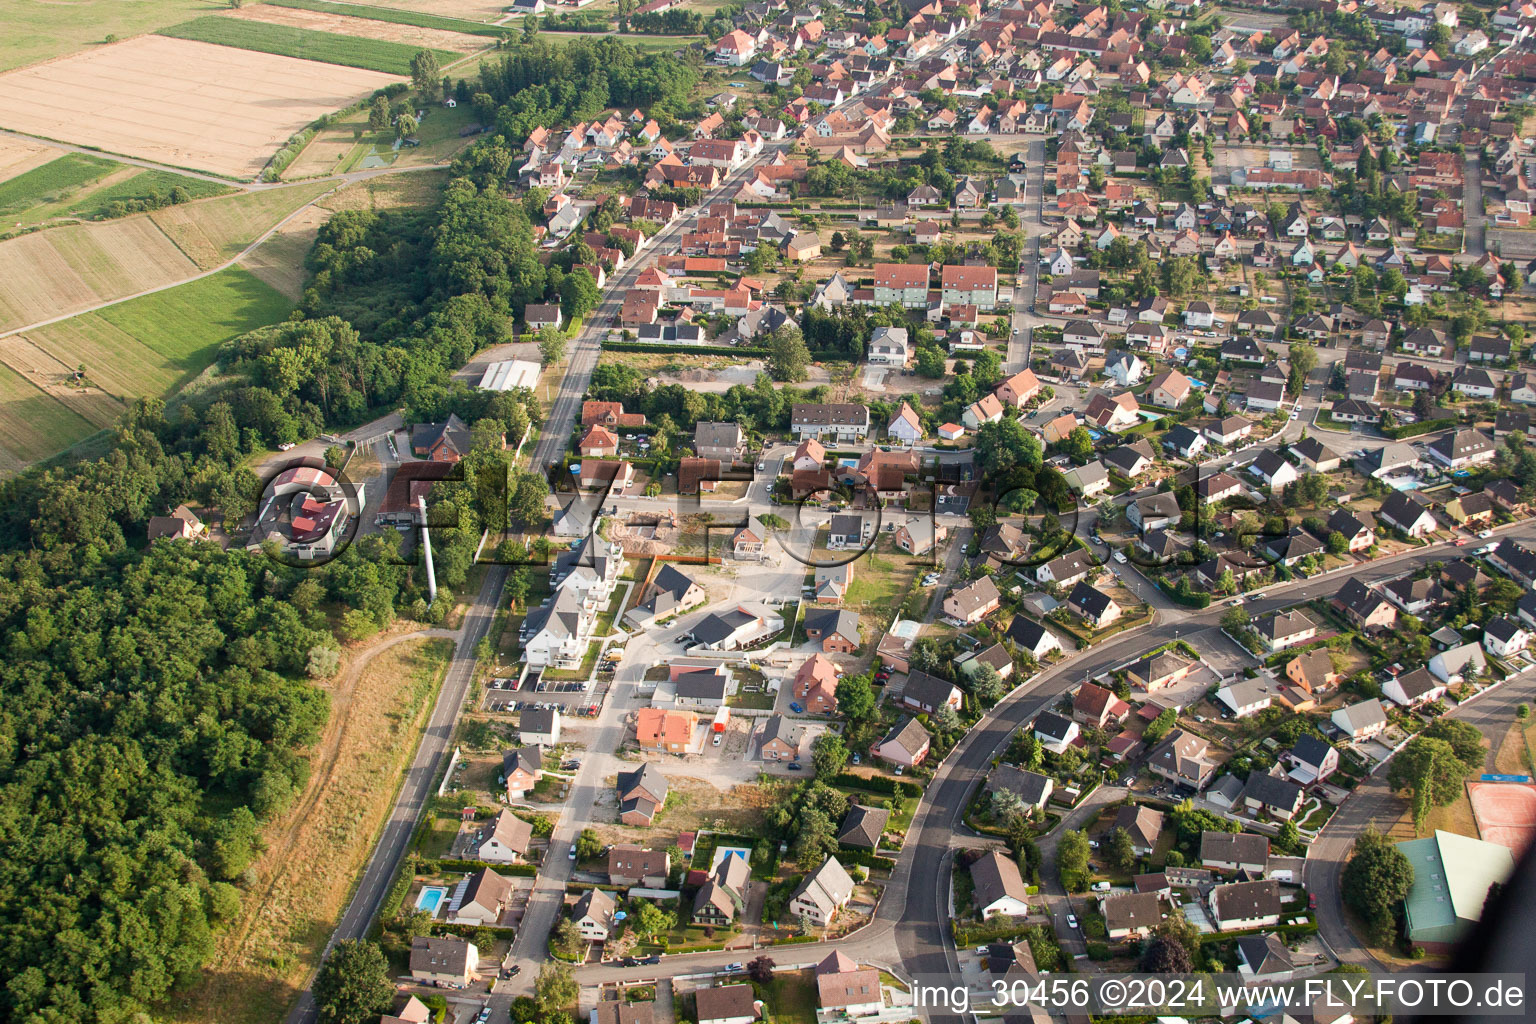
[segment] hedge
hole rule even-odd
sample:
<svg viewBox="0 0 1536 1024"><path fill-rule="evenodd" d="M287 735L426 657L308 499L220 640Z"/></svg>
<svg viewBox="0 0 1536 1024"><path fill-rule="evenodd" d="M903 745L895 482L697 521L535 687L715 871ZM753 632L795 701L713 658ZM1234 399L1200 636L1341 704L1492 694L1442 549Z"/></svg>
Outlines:
<svg viewBox="0 0 1536 1024"><path fill-rule="evenodd" d="M838 856L839 861L845 865L852 863L869 868L890 871L894 870L896 863L893 859L881 856L871 851L841 847Z"/></svg>
<svg viewBox="0 0 1536 1024"><path fill-rule="evenodd" d="M422 874L460 872L474 872L484 869L489 869L500 874L527 877L535 877L538 872L538 866L530 864L496 864L488 862L473 860L442 859L435 862L424 860L420 869Z"/></svg>
<svg viewBox="0 0 1536 1024"><path fill-rule="evenodd" d="M881 776L864 777L847 772L840 772L832 781L832 786L845 786L889 794L898 794L905 797L921 797L922 788L912 783Z"/></svg>
<svg viewBox="0 0 1536 1024"><path fill-rule="evenodd" d="M770 353L767 347L694 345L620 341L604 341L601 346L606 350L638 352L644 353L747 356L766 358Z"/></svg>
<svg viewBox="0 0 1536 1024"><path fill-rule="evenodd" d="M1453 427L1459 422L1457 418L1451 417L1423 421L1411 424L1379 428L1382 434L1391 439L1400 439L1404 437L1416 436L1442 429Z"/></svg>

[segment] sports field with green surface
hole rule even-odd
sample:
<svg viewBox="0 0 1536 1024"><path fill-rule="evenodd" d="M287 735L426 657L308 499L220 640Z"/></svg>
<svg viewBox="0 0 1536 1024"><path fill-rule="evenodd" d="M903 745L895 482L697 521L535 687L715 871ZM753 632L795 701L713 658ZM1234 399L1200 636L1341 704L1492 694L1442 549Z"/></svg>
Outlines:
<svg viewBox="0 0 1536 1024"><path fill-rule="evenodd" d="M511 36L521 31L508 26L499 26L428 13L327 0L267 0L268 5L386 22L490 37Z"/></svg>
<svg viewBox="0 0 1536 1024"><path fill-rule="evenodd" d="M237 18L206 16L159 30L160 35L400 75L410 75L410 60L422 48L406 44L316 31ZM445 50L433 50L441 66L459 59L463 55Z"/></svg>

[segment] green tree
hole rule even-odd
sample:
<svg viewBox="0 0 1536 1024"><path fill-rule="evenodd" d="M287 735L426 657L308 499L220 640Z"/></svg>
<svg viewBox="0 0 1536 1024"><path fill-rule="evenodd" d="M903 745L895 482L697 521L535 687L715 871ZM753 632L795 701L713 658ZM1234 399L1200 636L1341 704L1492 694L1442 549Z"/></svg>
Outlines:
<svg viewBox="0 0 1536 1024"><path fill-rule="evenodd" d="M840 734L828 731L818 737L813 746L812 755L812 766L817 778L831 779L841 771L848 758L848 751Z"/></svg>
<svg viewBox="0 0 1536 1024"><path fill-rule="evenodd" d="M582 267L578 267L564 277L560 287L562 311L567 321L585 317L598 307L601 300L601 291L589 271Z"/></svg>
<svg viewBox="0 0 1536 1024"><path fill-rule="evenodd" d="M1292 343L1289 347L1289 386L1292 394L1299 395L1303 390L1307 377L1318 363L1316 351L1312 346L1302 343Z"/></svg>
<svg viewBox="0 0 1536 1024"><path fill-rule="evenodd" d="M1089 462L1093 456L1093 440L1086 427L1079 425L1070 432L1065 442L1066 450L1074 460L1083 463Z"/></svg>
<svg viewBox="0 0 1536 1024"><path fill-rule="evenodd" d="M388 101L382 93L375 96L370 106L369 113L369 128L375 131L381 131L387 128L390 122L390 115Z"/></svg>
<svg viewBox="0 0 1536 1024"><path fill-rule="evenodd" d="M1027 431L1018 420L1004 419L996 422L983 424L977 431L974 440L975 457L978 467L985 476L997 477L1021 466L1038 469L1043 461L1043 450L1038 438Z"/></svg>
<svg viewBox="0 0 1536 1024"><path fill-rule="evenodd" d="M1136 866L1137 858L1133 841L1127 831L1123 828L1115 828L1109 836L1108 859L1112 866L1123 872L1129 872Z"/></svg>
<svg viewBox="0 0 1536 1024"><path fill-rule="evenodd" d="M1441 739L1421 735L1410 740L1394 758L1389 768L1387 780L1393 792L1409 792L1416 829L1422 831L1431 809L1437 806L1447 806L1460 796L1463 782L1471 769L1457 754L1451 744Z"/></svg>
<svg viewBox="0 0 1536 1024"><path fill-rule="evenodd" d="M632 928L638 936L647 939L653 939L658 935L671 930L677 926L677 917L674 912L664 911L656 904L647 900L632 900L633 913L631 917Z"/></svg>
<svg viewBox="0 0 1536 1024"><path fill-rule="evenodd" d="M429 101L437 99L441 84L442 76L435 53L427 48L417 52L410 61L413 88L419 93L422 98Z"/></svg>
<svg viewBox="0 0 1536 1024"><path fill-rule="evenodd" d="M567 339L563 332L553 326L545 326L539 330L537 336L539 348L543 365L547 366L555 364L561 361L565 354Z"/></svg>
<svg viewBox="0 0 1536 1024"><path fill-rule="evenodd" d="M397 118L395 123L397 139L404 139L414 135L418 129L418 122L414 115L405 112Z"/></svg>
<svg viewBox="0 0 1536 1024"><path fill-rule="evenodd" d="M388 964L380 947L375 943L357 940L342 940L331 952L315 977L312 988L319 1019L324 1024L358 1024L388 1009L393 997L394 989L389 976Z"/></svg>
<svg viewBox="0 0 1536 1024"><path fill-rule="evenodd" d="M811 357L800 328L791 324L785 324L771 332L768 339L768 369L773 380L784 382L796 382L805 380Z"/></svg>
<svg viewBox="0 0 1536 1024"><path fill-rule="evenodd" d="M835 691L837 709L851 724L856 725L869 721L874 716L876 705L876 696L869 673L854 675L846 675L838 681Z"/></svg>
<svg viewBox="0 0 1536 1024"><path fill-rule="evenodd" d="M547 961L541 965L534 987L534 999L540 1013L546 1015L565 1011L576 1005L579 993L579 987L570 966ZM639 927L639 913L631 918L637 933L644 934ZM655 906L639 900L641 906Z"/></svg>
<svg viewBox="0 0 1536 1024"><path fill-rule="evenodd" d="M603 844L601 838L597 832L590 828L584 828L578 835L575 845L578 860L587 861L599 856L603 848Z"/></svg>
<svg viewBox="0 0 1536 1024"><path fill-rule="evenodd" d="M576 959L581 953L585 943L576 924L567 917L561 917L557 922L550 940L552 950L565 959Z"/></svg>
<svg viewBox="0 0 1536 1024"><path fill-rule="evenodd" d="M1379 941L1391 934L1397 910L1412 887L1414 876L1412 865L1390 840L1369 825L1355 842L1352 855L1341 876L1341 894L1344 902L1362 918Z"/></svg>
<svg viewBox="0 0 1536 1024"><path fill-rule="evenodd" d="M936 345L925 345L917 347L914 359L914 371L920 376L931 379L939 379L945 375L947 366L947 358L945 352Z"/></svg>
<svg viewBox="0 0 1536 1024"><path fill-rule="evenodd" d="M1486 753L1481 732L1474 726L1466 722L1442 717L1435 720L1421 732L1421 736L1445 741L1452 749L1457 759L1466 765L1468 769L1480 771L1485 762Z"/></svg>
<svg viewBox="0 0 1536 1024"><path fill-rule="evenodd" d="M1089 849L1087 837L1083 832L1076 830L1069 830L1063 833L1058 843L1056 853L1056 866L1062 885L1070 891L1078 891L1084 888L1088 877Z"/></svg>
<svg viewBox="0 0 1536 1024"><path fill-rule="evenodd" d="M990 706L998 701L1003 695L1003 683L998 671L989 665L984 665L972 676L971 683L972 694L985 706Z"/></svg>

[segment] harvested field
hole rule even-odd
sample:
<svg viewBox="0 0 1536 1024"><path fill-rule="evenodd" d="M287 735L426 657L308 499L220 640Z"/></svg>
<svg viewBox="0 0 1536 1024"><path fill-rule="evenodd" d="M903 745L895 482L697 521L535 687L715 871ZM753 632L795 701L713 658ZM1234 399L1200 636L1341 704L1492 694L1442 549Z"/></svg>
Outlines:
<svg viewBox="0 0 1536 1024"><path fill-rule="evenodd" d="M310 756L311 774L307 788L287 813L264 829L265 852L252 868L255 880L243 896L243 913L218 940L210 965L197 985L173 997L164 1018L186 1024L264 1024L279 1020L314 967L390 809L403 771L414 755L426 716L443 675L453 643L400 633L346 654L338 679L322 684L331 697L331 714L324 733Z"/></svg>
<svg viewBox="0 0 1536 1024"><path fill-rule="evenodd" d="M68 408L9 368L0 366L0 471L14 472L38 458L40 454L61 450L95 432L97 427L78 413Z"/></svg>
<svg viewBox="0 0 1536 1024"><path fill-rule="evenodd" d="M27 235L0 243L0 330L12 329L197 274L199 269L148 217L137 217L98 225L73 225Z"/></svg>
<svg viewBox="0 0 1536 1024"><path fill-rule="evenodd" d="M343 107L399 79L392 75L164 36L144 36L0 76L0 127L179 166L202 169L239 178L253 178L286 140L322 115Z"/></svg>
<svg viewBox="0 0 1536 1024"><path fill-rule="evenodd" d="M11 330L191 277L230 259L288 213L324 193L328 185L311 184L218 198L108 222L66 225L0 242L0 332Z"/></svg>
<svg viewBox="0 0 1536 1024"><path fill-rule="evenodd" d="M296 304L301 297L307 276L304 261L317 236L318 230L329 218L329 212L317 206L312 206L302 211L262 244L258 249L241 259L239 265Z"/></svg>
<svg viewBox="0 0 1536 1024"><path fill-rule="evenodd" d="M472 35L436 28L407 25L337 14L262 4L231 11L231 16L263 23L338 34L461 53L468 53L486 46L488 40Z"/></svg>
<svg viewBox="0 0 1536 1024"><path fill-rule="evenodd" d="M201 41L236 48L400 75L410 74L410 62L416 51L413 46L352 35L343 35L254 20L210 15L161 30L160 34L176 38ZM453 59L457 55L449 51L438 51L437 56L440 64Z"/></svg>
<svg viewBox="0 0 1536 1024"><path fill-rule="evenodd" d="M58 157L58 151L49 146L24 140L0 137L0 181L7 181L34 168L50 162Z"/></svg>
<svg viewBox="0 0 1536 1024"><path fill-rule="evenodd" d="M189 204L166 208L150 215L150 219L184 252L203 269L209 269L233 258L264 232L291 212L333 187L325 184L310 183L287 188L252 192L210 203Z"/></svg>
<svg viewBox="0 0 1536 1024"><path fill-rule="evenodd" d="M99 428L112 425L130 399L150 395L164 395L191 380L211 363L220 343L241 333L280 320L292 307L289 299L244 270L233 268L208 277L0 340L0 372L21 387L0 385L0 427L15 421L42 424L38 430L9 429L4 442L14 462L27 463L58 453ZM83 365L88 388L76 386L72 375Z"/></svg>

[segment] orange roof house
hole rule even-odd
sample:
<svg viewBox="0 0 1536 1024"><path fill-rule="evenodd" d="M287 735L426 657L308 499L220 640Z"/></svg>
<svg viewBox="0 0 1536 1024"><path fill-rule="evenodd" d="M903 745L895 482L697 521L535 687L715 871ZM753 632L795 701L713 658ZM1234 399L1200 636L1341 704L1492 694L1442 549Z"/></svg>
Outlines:
<svg viewBox="0 0 1536 1024"><path fill-rule="evenodd" d="M656 708L642 708L637 712L636 725L637 743L643 749L682 753L688 750L698 719L694 713Z"/></svg>

